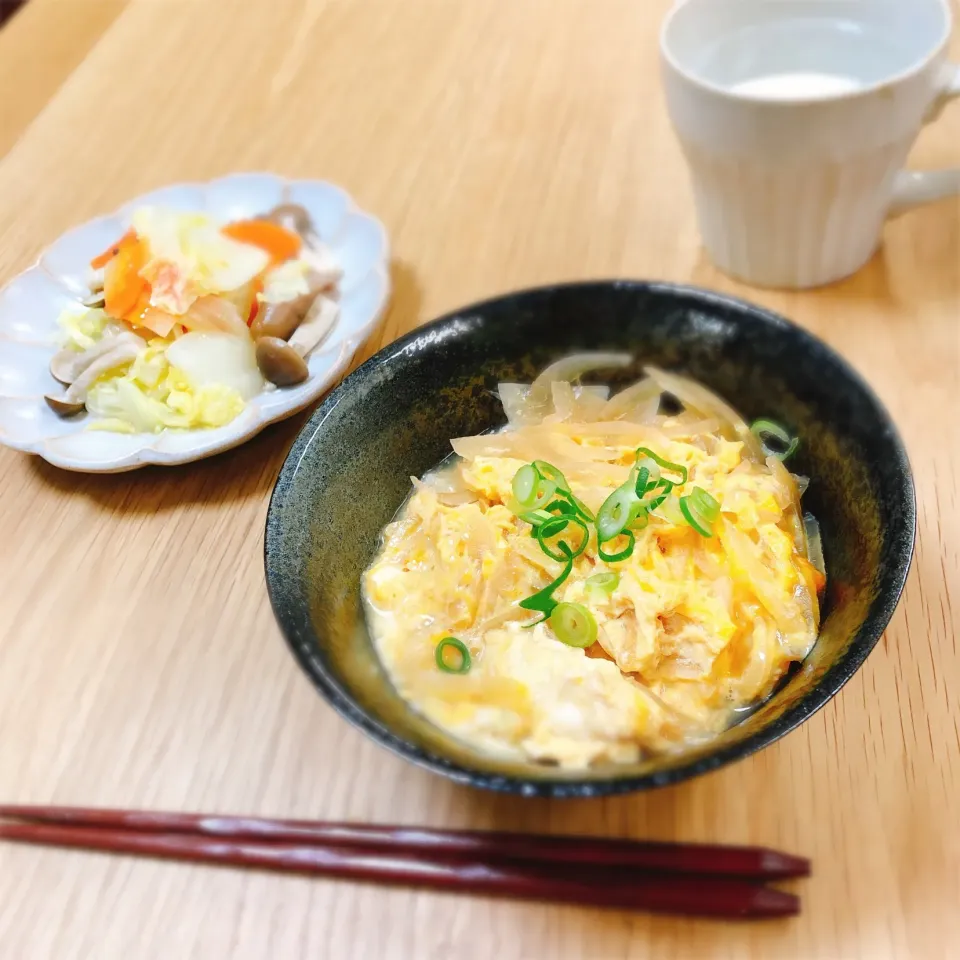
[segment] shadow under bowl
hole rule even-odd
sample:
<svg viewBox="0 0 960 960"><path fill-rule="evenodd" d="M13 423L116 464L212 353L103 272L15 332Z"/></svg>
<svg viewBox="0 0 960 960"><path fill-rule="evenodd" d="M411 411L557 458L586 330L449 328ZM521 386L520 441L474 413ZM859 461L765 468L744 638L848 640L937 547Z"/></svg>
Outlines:
<svg viewBox="0 0 960 960"><path fill-rule="evenodd" d="M612 281L553 286L518 292L464 308L417 330L376 354L333 391L300 432L280 473L268 511L265 546L267 584L275 614L291 649L318 690L340 714L400 756L465 784L534 796L585 797L615 794L674 783L746 756L778 739L823 706L864 662L895 610L911 563L916 524L913 482L903 446L887 413L860 377L824 343L777 315L747 303L702 290L659 283ZM422 476L450 454L450 439L501 427L505 420L494 392L499 381L529 381L553 359L583 349L623 350L635 356L635 366L593 378L617 389L639 378L645 363L680 371L708 385L750 419L775 418L802 439L790 469L812 479L803 504L821 523L828 578L820 639L805 661L767 701L714 740L681 754L569 772L531 762L509 761L480 752L432 725L397 694L379 663L365 626L360 597L361 575L377 552L380 534L409 494L411 476Z"/></svg>

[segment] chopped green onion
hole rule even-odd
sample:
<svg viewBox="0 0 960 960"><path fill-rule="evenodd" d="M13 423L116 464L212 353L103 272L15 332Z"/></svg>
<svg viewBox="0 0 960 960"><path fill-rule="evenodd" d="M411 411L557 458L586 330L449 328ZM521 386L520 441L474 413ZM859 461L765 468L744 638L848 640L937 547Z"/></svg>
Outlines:
<svg viewBox="0 0 960 960"><path fill-rule="evenodd" d="M437 644L435 652L435 659L437 666L441 671L452 674L467 674L471 668L471 655L467 646L460 639L450 636L446 636ZM456 650L456 665L449 664L446 654L448 650Z"/></svg>
<svg viewBox="0 0 960 960"><path fill-rule="evenodd" d="M648 457L644 456L637 456L635 469L639 472L642 469L646 469L648 476L648 488L658 482L661 478L661 473L660 466L654 461Z"/></svg>
<svg viewBox="0 0 960 960"><path fill-rule="evenodd" d="M758 419L751 426L751 432L755 435L761 446L765 455L784 461L795 453L799 445L799 439L793 436L782 426L774 421L767 419ZM777 445L772 445L767 441L771 439L775 440Z"/></svg>
<svg viewBox="0 0 960 960"><path fill-rule="evenodd" d="M566 496L579 512L584 519L591 523L595 522L595 516L586 504L569 491L558 491L558 496Z"/></svg>
<svg viewBox="0 0 960 960"><path fill-rule="evenodd" d="M631 521L631 511L637 500L633 484L628 482L615 490L604 502L597 515L596 522L598 541L602 542L610 540L617 536Z"/></svg>
<svg viewBox="0 0 960 960"><path fill-rule="evenodd" d="M512 493L520 505L527 506L534 499L538 485L542 478L538 470L532 464L527 464L518 469L512 481Z"/></svg>
<svg viewBox="0 0 960 960"><path fill-rule="evenodd" d="M556 492L556 486L554 482L542 478L535 492L534 498L523 506L533 510L542 509L548 504Z"/></svg>
<svg viewBox="0 0 960 960"><path fill-rule="evenodd" d="M598 542L598 556L607 563L619 562L630 557L634 551L636 538L631 530L625 528L620 534L628 539L628 543L626 547L618 553L612 554L608 554L604 548L604 542Z"/></svg>
<svg viewBox="0 0 960 960"><path fill-rule="evenodd" d="M545 507L557 490L557 485L555 481L544 478L531 463L519 468L512 481L512 489L514 497L522 512L536 511Z"/></svg>
<svg viewBox="0 0 960 960"><path fill-rule="evenodd" d="M555 516L534 528L534 535L544 553L552 559L561 562L578 557L586 549L589 539L589 531L585 522L578 515L567 515L565 516ZM580 542L576 548L572 548L562 540L557 543L560 554L552 552L546 541L562 533L571 523L579 527L583 535Z"/></svg>
<svg viewBox="0 0 960 960"><path fill-rule="evenodd" d="M637 472L635 483L635 494L638 499L643 498L649 486L653 485L650 480L650 470L646 467L642 467Z"/></svg>
<svg viewBox="0 0 960 960"><path fill-rule="evenodd" d="M690 497L681 497L679 500L679 507L688 524L704 537L712 537L712 531L709 526L699 516L696 511L691 509L689 502Z"/></svg>
<svg viewBox="0 0 960 960"><path fill-rule="evenodd" d="M644 497L641 502L641 506L645 508L648 513L658 508L667 498L676 485L670 481L662 478L655 486L649 487L646 493L650 498Z"/></svg>
<svg viewBox="0 0 960 960"><path fill-rule="evenodd" d="M690 495L679 498L679 507L685 519L697 532L706 537L713 536L712 525L720 513L720 505L718 501L700 487L694 487Z"/></svg>
<svg viewBox="0 0 960 960"><path fill-rule="evenodd" d="M550 615L549 620L550 625L559 640L569 646L579 648L586 648L590 646L596 641L597 633L597 625L593 616L587 608L578 603L564 602L557 605Z"/></svg>
<svg viewBox="0 0 960 960"><path fill-rule="evenodd" d="M532 464L533 468L538 471L541 476L550 480L556 483L558 489L569 491L570 487L563 473L555 466L545 461L539 460L535 460Z"/></svg>
<svg viewBox="0 0 960 960"><path fill-rule="evenodd" d="M543 618L538 623L550 616L558 603L552 596L554 592L570 575L573 569L574 559L572 553L564 542L560 542L557 547L564 553L566 560L564 568L556 579L541 590L519 603L520 608L536 611L543 614Z"/></svg>
<svg viewBox="0 0 960 960"><path fill-rule="evenodd" d="M544 509L519 514L519 518L535 527L544 522L553 519L555 515Z"/></svg>
<svg viewBox="0 0 960 960"><path fill-rule="evenodd" d="M557 495L570 503L587 522L594 522L594 516L587 506L573 494L570 486L564 474L556 467L548 462L541 460L536 460L530 465L542 477L556 485L555 491Z"/></svg>
<svg viewBox="0 0 960 960"><path fill-rule="evenodd" d="M698 513L706 520L712 524L720 514L720 504L716 499L701 487L695 486L692 490L688 498L692 505L696 507Z"/></svg>
<svg viewBox="0 0 960 960"><path fill-rule="evenodd" d="M568 490L558 489L556 493L557 498L548 508L562 513L571 514L571 513L578 514L589 523L593 523L595 519L594 515L584 503Z"/></svg>
<svg viewBox="0 0 960 960"><path fill-rule="evenodd" d="M636 450L637 461L642 455L648 457L661 468L670 471L679 475L680 479L678 485L683 485L687 480L688 474L685 466L668 461L660 457L649 448L641 447Z"/></svg>
<svg viewBox="0 0 960 960"><path fill-rule="evenodd" d="M588 595L601 596L608 596L612 594L619 584L620 578L619 574L613 571L607 571L590 576L585 582L585 588Z"/></svg>

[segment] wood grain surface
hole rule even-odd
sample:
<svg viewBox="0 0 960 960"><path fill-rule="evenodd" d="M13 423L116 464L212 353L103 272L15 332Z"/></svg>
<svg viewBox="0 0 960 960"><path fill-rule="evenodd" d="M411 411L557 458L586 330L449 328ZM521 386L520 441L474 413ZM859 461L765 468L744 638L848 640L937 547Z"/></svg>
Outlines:
<svg viewBox="0 0 960 960"><path fill-rule="evenodd" d="M919 549L904 599L882 642L838 698L785 740L744 762L679 787L601 802L534 802L461 789L388 755L344 723L319 699L288 654L269 611L262 575L262 529L270 487L303 416L271 429L242 448L190 467L97 478L69 474L7 449L0 453L0 794L5 801L148 807L767 844L812 856L816 876L801 885L805 913L796 921L744 926L502 902L83 854L0 846L0 957L11 960L417 958L865 958L960 957L960 503L960 207L944 202L890 223L881 253L851 281L812 293L753 292L720 276L701 253L684 167L662 103L655 48L666 0L129 0L31 0L39 6L18 15L0 38L0 51L32 65L19 73L27 109L8 111L9 59L2 64L4 109L0 143L12 147L0 167L0 279L13 277L64 229L161 183L253 168L338 181L387 223L395 251L393 305L375 347L447 309L500 291L553 280L619 275L688 281L746 296L791 316L838 348L872 382L903 430L915 470L919 505ZM960 108L953 107L919 141L912 165L933 168L959 162Z"/></svg>

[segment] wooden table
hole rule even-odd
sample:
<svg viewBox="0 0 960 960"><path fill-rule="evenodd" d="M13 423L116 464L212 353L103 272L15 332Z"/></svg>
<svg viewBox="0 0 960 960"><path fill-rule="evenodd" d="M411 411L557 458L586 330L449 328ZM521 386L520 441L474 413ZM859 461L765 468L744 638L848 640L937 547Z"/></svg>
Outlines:
<svg viewBox="0 0 960 960"><path fill-rule="evenodd" d="M191 467L98 478L67 474L14 452L0 452L0 796L6 800L189 809L770 844L812 855L817 875L802 886L805 913L797 920L749 927L493 901L36 849L0 847L0 956L14 960L413 958L942 958L960 956L960 650L960 437L955 426L960 390L960 218L957 204L943 203L889 224L883 251L853 280L812 294L753 292L719 276L701 252L681 157L667 122L658 79L656 39L666 0L348 0L129 0L34 0L0 36L4 85L3 146L13 145L0 170L0 278L9 279L64 229L162 182L262 168L338 181L385 221L393 237L396 296L377 346L450 307L511 288L561 279L618 275L687 280L750 297L795 318L844 353L874 384L904 432L916 472L920 522L917 558L903 602L877 651L837 699L784 741L745 762L676 788L603 802L534 802L459 789L378 749L329 710L299 672L274 626L263 584L261 538L268 492L302 417L270 430L241 449ZM956 164L960 111L955 108L917 145L916 166ZM22 106L7 111L11 88Z"/></svg>

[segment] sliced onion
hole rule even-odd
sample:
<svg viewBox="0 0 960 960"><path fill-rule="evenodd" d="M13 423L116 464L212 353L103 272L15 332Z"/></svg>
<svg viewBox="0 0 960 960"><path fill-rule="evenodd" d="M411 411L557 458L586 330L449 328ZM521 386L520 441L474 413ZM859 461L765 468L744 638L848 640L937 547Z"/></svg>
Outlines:
<svg viewBox="0 0 960 960"><path fill-rule="evenodd" d="M649 377L645 377L612 397L606 404L601 419L608 421L627 419L633 422L644 423L656 416L659 406L662 390L654 380ZM643 414L643 419L636 419L638 412Z"/></svg>
<svg viewBox="0 0 960 960"><path fill-rule="evenodd" d="M604 386L573 386L567 381L553 381L550 385L554 417L561 421L586 422L594 421L602 414L610 389Z"/></svg>
<svg viewBox="0 0 960 960"><path fill-rule="evenodd" d="M821 532L819 522L811 513L804 513L803 522L807 548L808 559L821 575L826 575Z"/></svg>
<svg viewBox="0 0 960 960"><path fill-rule="evenodd" d="M549 408L552 398L551 384L555 381L572 381L592 370L625 367L632 363L632 357L626 353L585 352L567 356L547 366L534 381L527 396L528 411L527 415L536 417L538 422L551 412Z"/></svg>
<svg viewBox="0 0 960 960"><path fill-rule="evenodd" d="M665 391L669 392L688 408L705 415L718 418L722 427L726 426L731 434L730 438L742 441L751 459L761 463L765 459L760 443L737 411L715 394L702 385L688 378L665 372L654 367L646 367L645 372Z"/></svg>
<svg viewBox="0 0 960 960"><path fill-rule="evenodd" d="M531 424L538 422L537 417L532 414L527 398L531 388L527 384L509 383L499 383L498 388L499 397L510 427L516 427Z"/></svg>
<svg viewBox="0 0 960 960"><path fill-rule="evenodd" d="M802 554L805 548L805 539L801 514L800 497L794 476L788 471L779 458L770 456L766 460L766 464L775 480L779 483L789 498L783 508L784 516L790 526L790 531L793 537L795 549Z"/></svg>
<svg viewBox="0 0 960 960"><path fill-rule="evenodd" d="M546 367L531 385L504 382L498 385L499 396L509 423L512 427L537 424L554 412L556 402L553 389L553 383L574 381L589 370L625 366L632 361L631 355L618 353L591 352L570 355ZM600 397L605 401L610 392L608 387L586 387L579 391L573 391L573 401L584 399L583 412L591 412L596 402L585 399ZM597 409L591 420L601 415L601 411ZM569 404L569 393L563 395Z"/></svg>
<svg viewBox="0 0 960 960"><path fill-rule="evenodd" d="M632 363L632 356L626 353L602 352L597 351L574 354L564 357L545 368L533 383L532 388L537 393L546 392L551 382L558 380L572 381L592 370L625 367Z"/></svg>
<svg viewBox="0 0 960 960"><path fill-rule="evenodd" d="M479 500L479 496L476 492L465 491L456 493L452 492L442 492L437 494L437 500L444 505L449 506L458 506L470 503L474 503Z"/></svg>

